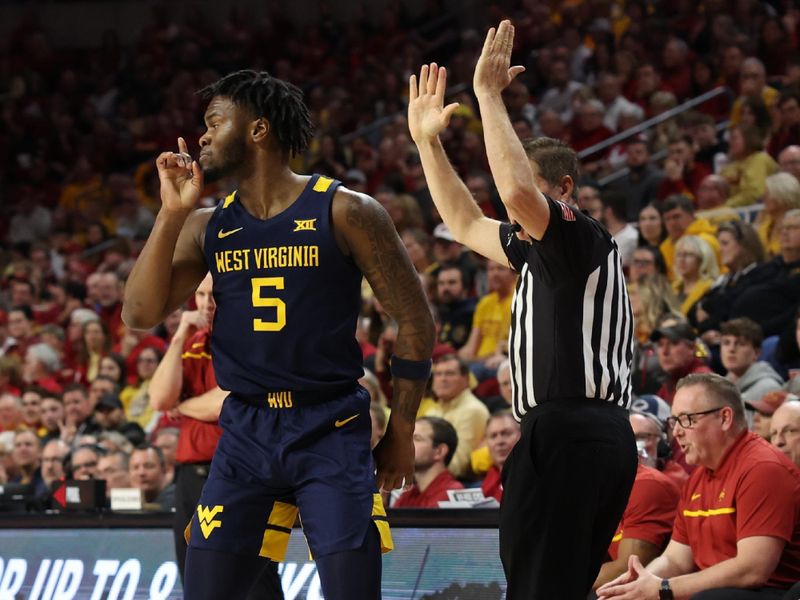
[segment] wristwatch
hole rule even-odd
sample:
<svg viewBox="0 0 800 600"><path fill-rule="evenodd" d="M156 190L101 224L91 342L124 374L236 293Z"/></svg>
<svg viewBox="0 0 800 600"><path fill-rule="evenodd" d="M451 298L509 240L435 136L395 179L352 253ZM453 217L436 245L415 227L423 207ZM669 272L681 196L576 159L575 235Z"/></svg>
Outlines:
<svg viewBox="0 0 800 600"><path fill-rule="evenodd" d="M659 592L659 600L674 600L674 596L669 583L669 580L665 578L661 580L661 584Z"/></svg>

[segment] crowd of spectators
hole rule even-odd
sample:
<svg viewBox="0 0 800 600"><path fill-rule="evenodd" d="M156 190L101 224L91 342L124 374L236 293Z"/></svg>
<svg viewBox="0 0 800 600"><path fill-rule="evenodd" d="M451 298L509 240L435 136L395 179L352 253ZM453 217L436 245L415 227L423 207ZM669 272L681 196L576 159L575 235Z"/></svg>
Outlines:
<svg viewBox="0 0 800 600"><path fill-rule="evenodd" d="M428 2L424 12L411 17L400 5L385 8L377 21L364 14L345 24L326 11L317 22L299 28L273 7L257 19L235 7L224 21L214 24L198 13L174 18L159 7L134 44L124 47L112 30L87 48L56 48L34 18L24 18L0 48L0 195L0 481L32 483L41 497L58 478L103 478L110 487L140 487L146 502L169 511L179 413L151 403L147 387L181 320L180 309L153 331L129 330L120 318L123 284L160 207L154 157L184 135L192 151L203 131L202 106L194 91L237 67L264 69L303 88L317 130L308 154L293 158L295 169L336 177L353 189L373 195L389 212L428 294L438 333L430 391L421 405L414 437L417 479L413 488L395 501L396 506L437 506L450 489L481 486L487 499L502 497L501 469L520 432L509 412L511 398L506 345L515 275L506 265L488 263L458 244L436 214L405 122L406 80L427 59L447 65L454 99L460 103L442 140L476 202L489 217L506 218L490 176L470 81L483 33L437 2ZM662 472L671 499L694 470L667 423L680 380L690 374L718 373L734 385L747 410L736 418L800 466L800 132L800 12L792 3L719 0L664 2L520 2L491 4L472 19L490 24L507 15L516 23L515 61L528 68L503 94L519 138L550 136L584 152L577 206L606 226L617 241L626 270L636 331L633 383L636 409L631 417L644 468ZM391 399L390 359L398 329L365 286L358 336L367 370L363 383L372 394L373 444L381 437ZM725 90L708 101L603 149L596 144L719 86ZM236 185L226 180L206 190L202 203L211 205Z"/></svg>

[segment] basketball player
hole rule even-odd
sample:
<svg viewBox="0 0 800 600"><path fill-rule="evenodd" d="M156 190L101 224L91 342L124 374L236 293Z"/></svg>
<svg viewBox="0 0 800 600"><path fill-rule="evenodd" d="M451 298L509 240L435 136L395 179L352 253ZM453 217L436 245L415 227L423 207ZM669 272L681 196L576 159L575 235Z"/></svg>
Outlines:
<svg viewBox="0 0 800 600"><path fill-rule="evenodd" d="M128 326L145 329L160 322L191 295L208 270L212 273L216 306L211 345L217 384L229 392L218 421L223 431L191 526L185 578L186 599L243 598L258 570L261 555L280 562L298 511L311 554L316 559L323 595L330 600L380 598L380 552L391 549L391 539L378 489L400 487L413 476L413 431L417 407L429 377L434 333L432 319L419 280L387 213L372 198L340 187L339 182L318 175L300 176L289 169L289 158L306 150L312 132L309 114L299 89L264 72L238 71L201 90L209 100L198 161L191 160L184 139L178 139L178 152L165 152L157 158L162 205L149 238L127 282L123 315ZM376 475L370 452L369 394L356 381L363 374L361 351L355 338L362 274L400 327L392 367L395 389L387 433L375 449ZM239 188L212 209L195 209L204 181L222 177L236 180Z"/></svg>

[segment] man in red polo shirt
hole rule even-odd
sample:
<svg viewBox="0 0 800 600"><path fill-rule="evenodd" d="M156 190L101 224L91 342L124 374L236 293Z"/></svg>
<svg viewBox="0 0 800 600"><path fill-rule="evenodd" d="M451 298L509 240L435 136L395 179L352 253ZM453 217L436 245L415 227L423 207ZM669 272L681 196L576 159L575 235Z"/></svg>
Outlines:
<svg viewBox="0 0 800 600"><path fill-rule="evenodd" d="M608 550L610 560L602 565L593 589L605 584L626 571L629 557L636 554L645 565L657 557L666 544L673 527L676 507L680 494L679 488L668 476L657 470L640 464L637 470L636 476L625 511Z"/></svg>
<svg viewBox="0 0 800 600"><path fill-rule="evenodd" d="M486 426L486 441L492 464L482 483L481 488L486 498L493 497L499 502L502 498L502 470L507 458L520 438L521 432L520 426L508 409L491 415Z"/></svg>
<svg viewBox="0 0 800 600"><path fill-rule="evenodd" d="M149 386L150 402L154 410L165 411L178 407L183 416L180 422L175 471L175 516L173 529L177 561L183 579L187 544L183 533L194 514L222 431L217 423L222 404L228 393L217 386L211 358L211 331L216 307L212 287L212 279L209 273L195 291L196 310L182 313L181 320L168 349L153 376ZM281 586L276 564L265 560L265 567L247 597L269 600L283 598Z"/></svg>
<svg viewBox="0 0 800 600"><path fill-rule="evenodd" d="M439 508L438 501L448 501L447 491L451 489L463 489L463 485L452 476L447 468L456 450L458 439L455 429L448 421L438 417L422 417L416 421L413 438L415 451L415 483L395 501L392 508Z"/></svg>
<svg viewBox="0 0 800 600"><path fill-rule="evenodd" d="M757 435L748 431L742 400L735 384L716 374L693 374L679 381L669 422L689 464L698 465L683 489L671 540L663 554L644 568L637 555L631 556L627 572L598 590L598 598L652 599L691 598L695 600L741 600L780 599L800 576L800 470L781 453Z"/></svg>

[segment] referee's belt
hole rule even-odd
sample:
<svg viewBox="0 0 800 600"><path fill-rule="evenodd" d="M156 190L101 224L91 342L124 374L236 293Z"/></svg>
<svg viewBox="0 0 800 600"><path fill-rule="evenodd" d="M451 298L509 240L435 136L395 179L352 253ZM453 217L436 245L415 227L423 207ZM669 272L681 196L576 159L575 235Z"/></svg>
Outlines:
<svg viewBox="0 0 800 600"><path fill-rule="evenodd" d="M304 406L314 405L331 401L354 392L358 384L324 390L308 391L287 390L267 391L257 395L248 395L233 393L232 396L252 406L274 409L289 409Z"/></svg>

